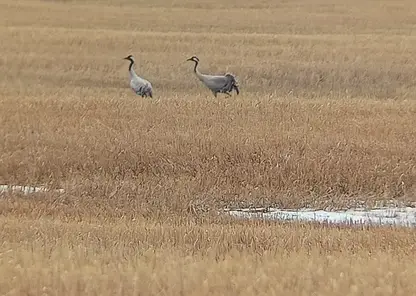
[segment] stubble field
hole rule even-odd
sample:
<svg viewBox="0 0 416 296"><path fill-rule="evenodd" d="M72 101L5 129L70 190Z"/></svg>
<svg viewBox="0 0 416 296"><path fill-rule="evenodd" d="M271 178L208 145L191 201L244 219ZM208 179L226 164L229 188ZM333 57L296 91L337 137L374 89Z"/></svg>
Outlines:
<svg viewBox="0 0 416 296"><path fill-rule="evenodd" d="M0 194L0 295L386 295L412 295L416 293L416 234L414 229L331 226L253 221L237 221L216 213L223 208L240 206L325 207L371 206L382 200L413 204L416 200L416 128L416 66L415 3L409 0L353 1L324 0L272 1L131 1L20 1L2 0L0 6L0 184L38 185L65 189L65 193ZM192 73L193 64L184 61L192 55L199 56L201 73L235 73L241 87L240 96L214 98ZM136 72L153 83L154 100L134 96L128 85L128 63L121 59L130 54L136 57Z"/></svg>

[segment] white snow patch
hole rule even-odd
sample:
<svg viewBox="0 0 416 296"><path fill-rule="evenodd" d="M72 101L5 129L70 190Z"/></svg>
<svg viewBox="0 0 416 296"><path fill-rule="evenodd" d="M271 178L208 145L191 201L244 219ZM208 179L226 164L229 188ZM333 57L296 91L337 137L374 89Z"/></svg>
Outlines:
<svg viewBox="0 0 416 296"><path fill-rule="evenodd" d="M388 225L412 227L416 227L416 208L410 207L383 207L385 208L366 209L362 208L350 209L342 211L335 211L317 210L305 208L297 210L295 209L281 209L271 208L267 209L263 208L251 209L229 210L229 214L239 218L292 221L315 222L333 224L358 225Z"/></svg>
<svg viewBox="0 0 416 296"><path fill-rule="evenodd" d="M64 189L58 189L50 190L44 187L27 186L17 185L9 185L5 184L7 185L0 185L0 195L1 193L14 192L20 192L24 194L28 194L40 192L46 192L50 191L62 193L64 192Z"/></svg>

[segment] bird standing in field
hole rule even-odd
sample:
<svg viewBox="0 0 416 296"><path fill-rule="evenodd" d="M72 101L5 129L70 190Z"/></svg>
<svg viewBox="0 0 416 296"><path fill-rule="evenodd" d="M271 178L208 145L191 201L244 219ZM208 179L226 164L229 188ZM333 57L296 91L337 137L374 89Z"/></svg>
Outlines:
<svg viewBox="0 0 416 296"><path fill-rule="evenodd" d="M211 90L215 97L217 97L217 93L224 93L231 97L230 91L231 93L234 89L238 96L239 92L239 86L233 74L227 73L224 75L208 75L200 73L197 67L199 62L199 58L195 56L190 57L187 61L192 61L195 63L194 72L197 77L201 81Z"/></svg>
<svg viewBox="0 0 416 296"><path fill-rule="evenodd" d="M133 68L135 61L133 55L128 56L123 59L129 60L130 62L129 68L130 80L130 86L136 94L145 97L149 96L151 99L153 90L151 83L145 79L138 76L135 72Z"/></svg>

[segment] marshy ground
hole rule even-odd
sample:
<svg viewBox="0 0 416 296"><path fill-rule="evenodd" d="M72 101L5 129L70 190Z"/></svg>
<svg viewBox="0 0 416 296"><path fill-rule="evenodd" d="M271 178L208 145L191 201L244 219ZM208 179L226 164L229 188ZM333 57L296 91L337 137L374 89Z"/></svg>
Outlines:
<svg viewBox="0 0 416 296"><path fill-rule="evenodd" d="M416 107L416 67L415 2L410 0L352 1L325 0L273 1L131 1L18 1L4 0L0 5L0 74L0 184L17 184L66 189L64 193L2 194L0 200L0 294L15 295L349 295L416 295L416 234L414 229L331 226L236 220L217 213L223 207L339 207L372 206L382 200L415 203L416 184L415 129ZM231 72L237 76L241 87L240 96L215 98L192 74L192 64L184 61L192 55L200 57L200 71L209 74ZM128 63L121 59L129 54L135 55L137 73L153 83L154 100L134 96L128 85Z"/></svg>

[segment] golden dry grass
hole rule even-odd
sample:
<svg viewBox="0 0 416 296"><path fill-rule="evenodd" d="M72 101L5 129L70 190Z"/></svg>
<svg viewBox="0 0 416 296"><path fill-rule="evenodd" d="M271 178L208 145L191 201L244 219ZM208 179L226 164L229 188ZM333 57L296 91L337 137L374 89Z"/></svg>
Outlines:
<svg viewBox="0 0 416 296"><path fill-rule="evenodd" d="M416 233L411 229L327 227L264 222L234 221L215 212L227 206L346 207L361 204L372 205L379 200L414 202L416 193L415 118L416 39L413 33L415 3L409 0L355 1L318 0L278 1L152 1L5 1L0 2L0 74L0 183L42 185L66 188L66 194L2 195L0 201L0 295L382 295L414 295ZM196 79L186 58L195 54L201 58L201 71L209 73L233 72L239 79L242 93L239 97L215 99ZM127 63L121 59L130 53L136 55L138 73L151 81L155 89L155 100L137 98L128 87Z"/></svg>
<svg viewBox="0 0 416 296"><path fill-rule="evenodd" d="M227 225L202 225L190 222L165 224L146 222L119 221L115 223L75 222L65 222L43 219L33 220L9 218L1 218L3 244L0 293L12 295L77 295L82 294L95 295L292 295L412 295L415 291L414 280L416 273L414 265L415 231L373 229L359 231L348 229L320 228L250 223Z"/></svg>

